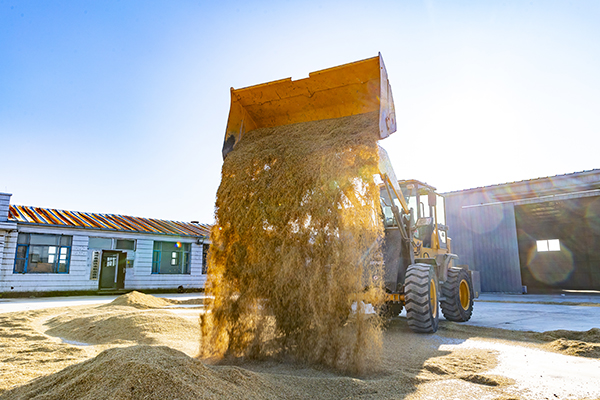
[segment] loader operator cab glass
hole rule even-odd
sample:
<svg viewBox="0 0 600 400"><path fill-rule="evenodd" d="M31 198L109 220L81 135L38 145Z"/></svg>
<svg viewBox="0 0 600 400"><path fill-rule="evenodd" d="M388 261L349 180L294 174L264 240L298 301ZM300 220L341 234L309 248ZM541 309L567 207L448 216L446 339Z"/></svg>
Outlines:
<svg viewBox="0 0 600 400"><path fill-rule="evenodd" d="M381 207L384 215L384 223L385 227L393 227L397 226L396 219L394 215L388 198L387 197L380 196ZM394 199L394 204L399 208L397 209L402 209L400 202L396 199Z"/></svg>
<svg viewBox="0 0 600 400"><path fill-rule="evenodd" d="M413 214L412 217L411 226L414 226L416 222L418 205L417 198L416 190L413 184L409 184L405 186L401 186L401 188L405 197L406 202L410 211L411 209Z"/></svg>
<svg viewBox="0 0 600 400"><path fill-rule="evenodd" d="M384 223L385 227L392 227L397 225L391 207L388 200L383 197L380 197L381 206L383 213L384 219Z"/></svg>
<svg viewBox="0 0 600 400"><path fill-rule="evenodd" d="M418 193L419 217L417 220L416 229L414 234L415 238L422 240L423 247L430 248L432 247L432 236L434 229L435 213L431 193L427 188L421 188Z"/></svg>
<svg viewBox="0 0 600 400"><path fill-rule="evenodd" d="M437 220L439 225L446 225L445 214L445 199L443 196L436 194L437 198L437 207L436 205L437 213Z"/></svg>
<svg viewBox="0 0 600 400"><path fill-rule="evenodd" d="M437 209L437 217L438 225L445 225L445 209L444 197L437 194L432 187L423 184L417 181L405 181L400 183L401 190L409 209L412 210L413 217L410 225L416 228L415 237L422 240L427 236L427 231L433 231L434 223ZM382 210L386 227L397 226L391 207L391 201L386 190L382 187L380 198ZM402 207L398 199L394 199L394 203L401 211Z"/></svg>
<svg viewBox="0 0 600 400"><path fill-rule="evenodd" d="M413 209L413 213L416 221L413 221L415 230L414 233L415 238L422 240L425 247L431 247L431 237L434 231L435 226L436 212L438 225L445 225L444 198L436 193L434 188L420 182L414 181L404 181L400 185L408 203L409 208ZM445 232L443 232L443 238L440 238L440 244L445 245Z"/></svg>

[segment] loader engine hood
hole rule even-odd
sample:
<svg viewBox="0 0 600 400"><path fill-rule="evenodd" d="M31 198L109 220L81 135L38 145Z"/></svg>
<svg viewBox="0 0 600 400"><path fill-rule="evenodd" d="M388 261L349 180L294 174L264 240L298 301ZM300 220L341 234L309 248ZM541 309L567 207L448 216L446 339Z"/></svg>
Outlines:
<svg viewBox="0 0 600 400"><path fill-rule="evenodd" d="M343 117L371 112L379 110L379 130L381 140L396 131L396 119L392 94L381 54L375 57L310 73L308 78L293 80L288 78L239 89L231 88L231 104L222 152L224 158L233 150L238 142L243 139L245 133L254 129Z"/></svg>

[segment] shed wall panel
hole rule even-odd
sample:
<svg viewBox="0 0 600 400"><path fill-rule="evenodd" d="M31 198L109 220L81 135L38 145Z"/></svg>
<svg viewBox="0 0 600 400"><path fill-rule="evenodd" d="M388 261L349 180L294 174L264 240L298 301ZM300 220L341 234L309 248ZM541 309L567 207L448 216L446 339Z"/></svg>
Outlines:
<svg viewBox="0 0 600 400"><path fill-rule="evenodd" d="M482 291L491 292L518 292L522 290L519 259L518 245L514 212L514 207L510 204L469 208L465 210L470 219L473 254L474 269L481 271L481 277Z"/></svg>
<svg viewBox="0 0 600 400"><path fill-rule="evenodd" d="M510 203L481 206L473 206L489 202L484 193L468 193L464 195L449 194L446 199L446 211L449 228L449 235L452 240L452 251L459 256L459 264L466 264L473 270L480 271L481 279L481 289L485 292L520 292L522 288L520 270L518 245L514 212L514 206Z"/></svg>

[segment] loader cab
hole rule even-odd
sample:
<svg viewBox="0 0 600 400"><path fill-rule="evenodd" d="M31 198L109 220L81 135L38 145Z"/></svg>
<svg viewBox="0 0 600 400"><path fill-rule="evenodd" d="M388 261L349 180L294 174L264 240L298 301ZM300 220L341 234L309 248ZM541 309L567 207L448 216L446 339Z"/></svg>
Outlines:
<svg viewBox="0 0 600 400"><path fill-rule="evenodd" d="M447 249L447 228L445 218L445 201L444 197L436 193L436 188L432 186L417 180L401 180L399 184L409 208L413 210L414 219L411 225L415 227L414 234L414 238L420 240L424 248L443 249Z"/></svg>

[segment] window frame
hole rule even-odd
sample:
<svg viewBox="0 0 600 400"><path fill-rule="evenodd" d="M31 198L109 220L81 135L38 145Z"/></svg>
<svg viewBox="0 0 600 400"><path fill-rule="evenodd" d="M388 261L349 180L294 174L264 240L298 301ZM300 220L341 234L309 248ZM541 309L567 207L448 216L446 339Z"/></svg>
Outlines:
<svg viewBox="0 0 600 400"><path fill-rule="evenodd" d="M151 273L153 275L191 275L191 243L185 243L178 241L174 242L168 241L154 241L153 246L152 268ZM172 255L168 258L169 262L165 267L169 266L173 266L173 260L181 260L181 272L161 272L163 257L163 252L167 252ZM178 250L174 250L170 248L164 249L162 243L175 244L179 244L182 248ZM175 257L172 256L177 253Z"/></svg>
<svg viewBox="0 0 600 400"><path fill-rule="evenodd" d="M53 234L37 233L19 232L15 254L15 261L13 265L13 274L69 274L70 270L70 264L72 249L72 235ZM36 272L28 271L30 262L32 255L31 251L33 247L40 248L47 248L47 254L53 256L53 261L46 264L52 264L52 271L38 271ZM55 244L31 244L31 235L36 235L51 236L57 239ZM63 238L68 238L70 245L62 245ZM18 271L17 266L21 260L22 264L22 271ZM24 257L19 257L19 251L21 248L24 253ZM65 265L64 271L61 271L61 264ZM63 249L67 249L63 260ZM54 251L50 252L50 248L54 248ZM62 258L64 263L60 263Z"/></svg>
<svg viewBox="0 0 600 400"><path fill-rule="evenodd" d="M210 248L210 244L208 243L203 243L202 246L202 274L205 275L208 273L208 253Z"/></svg>
<svg viewBox="0 0 600 400"><path fill-rule="evenodd" d="M98 236L90 236L89 239L88 249L107 250L112 250L131 251L135 252L137 248L137 239L121 238L110 237ZM103 240L110 241L110 246L99 246L91 244L92 239L98 239ZM132 242L132 248L125 248L125 246L119 246L119 242Z"/></svg>
<svg viewBox="0 0 600 400"><path fill-rule="evenodd" d="M561 246L560 239L544 239L542 240L536 240L536 249L538 253L559 252L560 252L562 248Z"/></svg>

